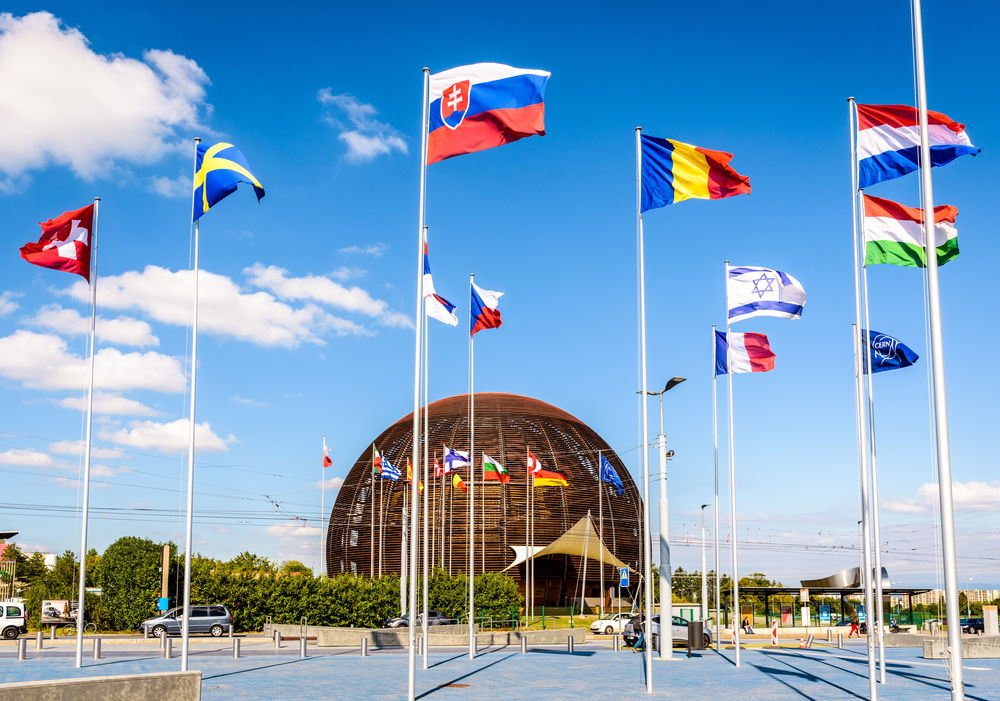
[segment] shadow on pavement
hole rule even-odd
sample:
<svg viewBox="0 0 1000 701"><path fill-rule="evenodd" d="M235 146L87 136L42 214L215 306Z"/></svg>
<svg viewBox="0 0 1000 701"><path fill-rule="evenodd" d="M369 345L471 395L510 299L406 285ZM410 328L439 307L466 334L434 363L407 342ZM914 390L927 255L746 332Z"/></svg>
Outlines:
<svg viewBox="0 0 1000 701"><path fill-rule="evenodd" d="M496 665L510 658L520 654L520 652L509 654L486 665L470 672L464 675L460 676L426 691L415 698L423 698L435 692L442 690L442 688L447 688L447 685L457 683L462 680L467 679Z"/></svg>
<svg viewBox="0 0 1000 701"><path fill-rule="evenodd" d="M316 657L298 658L284 662L275 663L269 665L257 666L245 669L222 673L203 677L203 682L205 681L252 672L260 671L265 669L288 665L292 664L301 663L323 659L317 656Z"/></svg>

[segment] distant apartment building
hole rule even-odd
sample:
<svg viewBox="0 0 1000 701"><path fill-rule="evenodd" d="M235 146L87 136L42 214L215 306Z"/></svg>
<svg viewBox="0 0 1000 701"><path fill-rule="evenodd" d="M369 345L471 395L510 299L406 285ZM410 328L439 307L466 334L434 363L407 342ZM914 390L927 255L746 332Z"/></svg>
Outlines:
<svg viewBox="0 0 1000 701"><path fill-rule="evenodd" d="M967 595L969 603L988 603L1000 597L1000 590L971 590L962 590L960 593ZM945 591L940 589L935 589L922 594L914 595L912 599L913 605L922 605L944 604Z"/></svg>

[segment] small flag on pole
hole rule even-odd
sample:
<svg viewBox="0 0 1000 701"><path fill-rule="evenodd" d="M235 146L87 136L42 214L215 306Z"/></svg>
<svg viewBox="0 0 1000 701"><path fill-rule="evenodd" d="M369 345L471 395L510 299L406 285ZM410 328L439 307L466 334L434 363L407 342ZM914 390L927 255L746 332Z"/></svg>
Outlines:
<svg viewBox="0 0 1000 701"><path fill-rule="evenodd" d="M529 448L527 454L527 467L529 474L533 474L537 473L542 470L541 464L537 457L533 453Z"/></svg>
<svg viewBox="0 0 1000 701"><path fill-rule="evenodd" d="M867 341L871 347L872 372L877 373L911 366L920 358L916 353L896 339L892 337L873 330L868 332L862 331L862 339ZM864 373L868 373L868 352L864 352L862 357Z"/></svg>
<svg viewBox="0 0 1000 701"><path fill-rule="evenodd" d="M382 458L377 448L373 444L373 461L372 465L374 474L381 474L382 470Z"/></svg>
<svg viewBox="0 0 1000 701"><path fill-rule="evenodd" d="M434 462L434 475L435 479L442 477L446 474L445 470L438 461L435 455Z"/></svg>
<svg viewBox="0 0 1000 701"><path fill-rule="evenodd" d="M325 442L325 437L324 435L323 444L323 467L326 468L332 466L332 461L329 456L329 450Z"/></svg>
<svg viewBox="0 0 1000 701"><path fill-rule="evenodd" d="M94 204L92 204L78 210L65 212L54 220L50 219L43 223L39 223L43 230L42 237L35 243L28 243L20 248L21 258L35 265L80 275L89 281L90 269L91 234L93 227Z"/></svg>
<svg viewBox="0 0 1000 701"><path fill-rule="evenodd" d="M469 493L466 485L462 479L459 473L455 472L452 478L452 482L453 488L457 488L461 489L465 493Z"/></svg>
<svg viewBox="0 0 1000 701"><path fill-rule="evenodd" d="M504 293L487 290L481 288L473 283L471 295L471 313L470 336L481 330L495 328L499 328L502 324L500 313L497 308L499 299Z"/></svg>
<svg viewBox="0 0 1000 701"><path fill-rule="evenodd" d="M388 458L383 456L381 460L381 475L383 479L389 479L395 482L401 477L400 469L392 465Z"/></svg>
<svg viewBox="0 0 1000 701"><path fill-rule="evenodd" d="M257 179L241 151L230 143L218 143L210 145L198 143L197 148L196 170L194 178L194 208L192 221L196 221L213 206L226 197L236 191L240 182L251 184L259 202L265 195L263 187Z"/></svg>
<svg viewBox="0 0 1000 701"><path fill-rule="evenodd" d="M730 332L729 336L732 343L733 374L753 372L766 372L774 369L775 355L771 350L766 335L757 333L740 333ZM727 348L726 333L716 331L716 375L727 374Z"/></svg>
<svg viewBox="0 0 1000 701"><path fill-rule="evenodd" d="M496 460L483 453L483 469L484 481L498 481L504 484L509 484L510 480L510 475L508 470Z"/></svg>
<svg viewBox="0 0 1000 701"><path fill-rule="evenodd" d="M749 178L738 173L728 165L734 155L725 152L709 150L669 139L641 135L642 173L641 186L641 213L688 199L720 199L751 192Z"/></svg>
<svg viewBox="0 0 1000 701"><path fill-rule="evenodd" d="M470 466L471 462L468 452L455 450L444 446L444 474L450 473L460 467Z"/></svg>
<svg viewBox="0 0 1000 701"><path fill-rule="evenodd" d="M534 486L568 486L567 478L562 474L557 472L540 469L534 473Z"/></svg>
<svg viewBox="0 0 1000 701"><path fill-rule="evenodd" d="M413 472L411 462L409 458L407 460L407 480L408 484L412 484L413 478ZM424 486L423 487L422 481L418 479L418 490L422 495Z"/></svg>
<svg viewBox="0 0 1000 701"><path fill-rule="evenodd" d="M769 316L793 319L800 318L806 301L806 294L803 287L795 278L781 271L758 267L729 267L727 283L728 317L731 323L757 316Z"/></svg>
<svg viewBox="0 0 1000 701"><path fill-rule="evenodd" d="M456 306L436 293L429 261L427 240L425 236L424 243L424 253L423 292L425 299L425 309L427 316L456 327L460 321L454 311Z"/></svg>
<svg viewBox="0 0 1000 701"><path fill-rule="evenodd" d="M617 489L619 497L623 494L623 486L619 476L615 469L602 453L600 461L601 462L600 471L600 478L602 482L607 482L613 484Z"/></svg>
<svg viewBox="0 0 1000 701"><path fill-rule="evenodd" d="M864 195L863 199L864 215L865 265L886 264L910 267L926 267L926 257L924 227L924 209L911 208L890 200ZM958 208L948 205L935 206L935 245L939 267L959 256L955 219L958 214Z"/></svg>

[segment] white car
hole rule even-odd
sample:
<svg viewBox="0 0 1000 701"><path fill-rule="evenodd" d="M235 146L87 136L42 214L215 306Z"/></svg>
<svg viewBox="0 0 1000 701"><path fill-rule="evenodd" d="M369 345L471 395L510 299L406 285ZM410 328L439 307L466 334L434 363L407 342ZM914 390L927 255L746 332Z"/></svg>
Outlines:
<svg viewBox="0 0 1000 701"><path fill-rule="evenodd" d="M0 635L6 640L12 640L17 638L21 634L26 634L27 632L25 609L23 603L7 602L2 602L0 605Z"/></svg>
<svg viewBox="0 0 1000 701"><path fill-rule="evenodd" d="M678 616L672 616L672 643L686 645L688 641L688 621ZM632 621L636 621L636 625L642 625L642 618L637 616L626 624L624 632L624 640L627 646L634 645L638 633L635 629ZM651 635L653 649L658 650L660 616L655 614L652 618L652 626ZM712 634L710 628L706 627L703 630L703 646L708 649L712 642Z"/></svg>
<svg viewBox="0 0 1000 701"><path fill-rule="evenodd" d="M634 615L630 613L624 612L606 616L592 623L590 627L591 632L597 634L610 634L623 632L626 625Z"/></svg>

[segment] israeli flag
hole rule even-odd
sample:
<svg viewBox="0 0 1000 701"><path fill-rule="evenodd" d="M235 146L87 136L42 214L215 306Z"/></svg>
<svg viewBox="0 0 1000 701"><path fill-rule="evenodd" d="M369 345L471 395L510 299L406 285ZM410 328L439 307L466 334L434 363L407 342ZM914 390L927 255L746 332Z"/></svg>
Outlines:
<svg viewBox="0 0 1000 701"><path fill-rule="evenodd" d="M603 454L600 457L600 478L602 482L609 482L616 486L620 497L623 493L623 487L620 479L615 469L606 458Z"/></svg>
<svg viewBox="0 0 1000 701"><path fill-rule="evenodd" d="M757 316L772 316L781 318L800 319L806 300L806 293L801 284L793 277L783 272L765 268L744 266L746 267L729 267L727 283L728 315L730 323Z"/></svg>
<svg viewBox="0 0 1000 701"><path fill-rule="evenodd" d="M872 330L867 332L862 331L862 338L866 340L870 350L873 373L903 368L913 365L919 357L916 353L893 337ZM868 347L865 347L862 360L864 372L868 374Z"/></svg>

